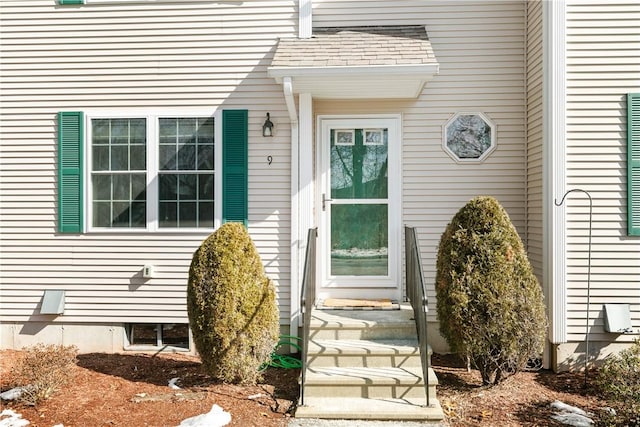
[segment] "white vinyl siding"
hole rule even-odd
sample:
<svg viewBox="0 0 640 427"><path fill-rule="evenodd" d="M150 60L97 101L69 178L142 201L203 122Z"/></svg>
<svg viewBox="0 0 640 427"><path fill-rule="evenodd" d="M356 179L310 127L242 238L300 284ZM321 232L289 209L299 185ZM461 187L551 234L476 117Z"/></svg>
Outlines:
<svg viewBox="0 0 640 427"><path fill-rule="evenodd" d="M543 48L542 1L528 1L527 5L526 88L527 101L526 108L526 132L527 136L526 159L526 165L527 199L526 204L527 248L528 256L537 277L542 283L543 257L543 124L543 72L542 68L543 60Z"/></svg>
<svg viewBox="0 0 640 427"><path fill-rule="evenodd" d="M567 189L581 188L590 192L593 199L593 235L591 271L590 339L596 341L630 341L634 336L619 336L603 333L603 303L630 303L632 327L640 329L640 303L637 298L640 287L640 238L627 236L626 94L637 91L640 85L640 4L635 0L601 1L567 1ZM576 196L569 201L567 211L567 289L568 311L567 328L569 341L584 340L587 300L588 203L585 197Z"/></svg>
<svg viewBox="0 0 640 427"><path fill-rule="evenodd" d="M57 233L56 118L57 111L118 112L122 110L185 116L207 110L213 114L221 109L248 109L249 117L249 229L265 265L267 275L275 281L282 323L288 323L290 300L290 142L289 121L281 86L265 74L279 36L297 36L297 0L253 0L249 2L170 2L118 3L78 6L58 6L52 0L2 1L2 44L2 140L0 146L0 243L1 247L0 322L121 322L186 323L186 286L191 256L207 233L91 233L71 235ZM65 314L59 317L39 316L38 308L44 289L66 289ZM267 111L275 125L275 136L267 140L260 135ZM140 275L144 264L155 265L156 277L146 280Z"/></svg>
<svg viewBox="0 0 640 427"><path fill-rule="evenodd" d="M525 231L525 83L525 5L522 1L505 2L452 1L447 2L401 1L324 0L314 2L314 26L359 25L425 25L435 54L440 66L440 73L427 83L418 100L314 101L315 114L335 114L402 113L403 188L402 193L403 224L417 227L430 306L429 321L435 321L435 269L437 248L441 234L455 213L470 199L479 195L493 195L502 203L523 238ZM458 164L442 149L443 126L458 112L482 112L496 124L497 148L482 163Z"/></svg>

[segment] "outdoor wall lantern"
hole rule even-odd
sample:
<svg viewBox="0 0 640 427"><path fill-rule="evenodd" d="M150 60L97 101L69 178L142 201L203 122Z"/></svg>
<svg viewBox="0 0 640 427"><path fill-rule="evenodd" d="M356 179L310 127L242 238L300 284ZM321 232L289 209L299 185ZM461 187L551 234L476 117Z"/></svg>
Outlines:
<svg viewBox="0 0 640 427"><path fill-rule="evenodd" d="M273 130L274 126L273 122L270 119L270 113L266 112L266 119L262 127L262 133L263 137L271 137L273 136L274 128Z"/></svg>

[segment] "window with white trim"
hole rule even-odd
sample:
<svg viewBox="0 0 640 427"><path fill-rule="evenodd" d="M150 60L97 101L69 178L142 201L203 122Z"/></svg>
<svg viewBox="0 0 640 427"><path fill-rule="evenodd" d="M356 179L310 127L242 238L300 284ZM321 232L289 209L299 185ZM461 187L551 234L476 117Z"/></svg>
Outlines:
<svg viewBox="0 0 640 427"><path fill-rule="evenodd" d="M214 183L216 178L214 164L214 117L165 117L149 116L145 117L90 117L91 164L90 207L90 225L91 229L127 228L131 229L214 228Z"/></svg>
<svg viewBox="0 0 640 427"><path fill-rule="evenodd" d="M101 231L112 230L147 231L194 230L211 229L226 221L238 221L247 224L248 204L248 110L222 110L218 131L214 125L214 115L147 115L85 114L81 112L59 112L58 118L58 231L64 233L80 233L87 231Z"/></svg>
<svg viewBox="0 0 640 427"><path fill-rule="evenodd" d="M443 140L443 148L451 158L458 162L479 162L485 159L496 147L496 136L495 125L485 114L479 113L457 113L444 125Z"/></svg>

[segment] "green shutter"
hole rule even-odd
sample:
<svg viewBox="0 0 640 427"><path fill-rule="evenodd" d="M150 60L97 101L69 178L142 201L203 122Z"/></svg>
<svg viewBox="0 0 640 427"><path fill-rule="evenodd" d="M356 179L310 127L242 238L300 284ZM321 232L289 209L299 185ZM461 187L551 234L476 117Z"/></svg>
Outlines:
<svg viewBox="0 0 640 427"><path fill-rule="evenodd" d="M628 235L640 236L640 93L635 94L628 94L627 101L628 112L627 121L627 161L628 171L627 175L628 187Z"/></svg>
<svg viewBox="0 0 640 427"><path fill-rule="evenodd" d="M58 4L63 5L81 5L85 4L85 0L58 0Z"/></svg>
<svg viewBox="0 0 640 427"><path fill-rule="evenodd" d="M222 201L223 207L222 222L242 222L247 226L248 212L248 110L224 110L222 114L222 138L223 164Z"/></svg>
<svg viewBox="0 0 640 427"><path fill-rule="evenodd" d="M83 160L84 117L82 112L59 112L58 118L58 230L63 233L80 233L83 229Z"/></svg>

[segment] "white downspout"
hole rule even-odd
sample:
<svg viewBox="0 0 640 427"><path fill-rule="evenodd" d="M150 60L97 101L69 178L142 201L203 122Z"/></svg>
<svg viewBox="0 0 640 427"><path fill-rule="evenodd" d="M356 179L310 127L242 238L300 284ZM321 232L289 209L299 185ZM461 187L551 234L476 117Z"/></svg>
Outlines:
<svg viewBox="0 0 640 427"><path fill-rule="evenodd" d="M286 76L283 80L283 88L285 100L290 119L291 137L291 223L290 242L291 246L290 277L290 335L297 336L300 322L300 312L299 297L300 293L299 284L299 258L300 238L298 229L299 225L299 167L298 163L299 155L299 129L298 119L293 92L292 78Z"/></svg>

